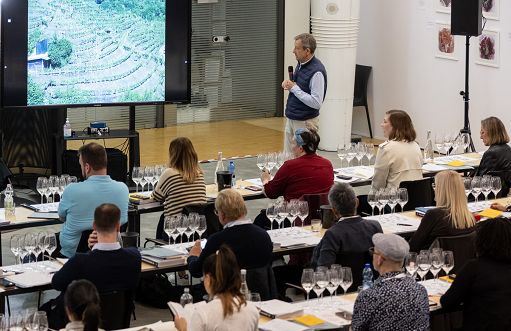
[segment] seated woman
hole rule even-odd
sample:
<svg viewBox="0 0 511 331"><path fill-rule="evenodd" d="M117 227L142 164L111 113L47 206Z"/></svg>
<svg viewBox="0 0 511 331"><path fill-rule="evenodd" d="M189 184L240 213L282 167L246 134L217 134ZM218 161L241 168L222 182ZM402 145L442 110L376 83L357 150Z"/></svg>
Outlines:
<svg viewBox="0 0 511 331"><path fill-rule="evenodd" d="M511 180L511 148L508 144L510 140L505 127L501 120L495 117L489 117L481 121L480 137L485 146L489 146L481 158L480 164L475 175L482 176L488 174L498 175L494 171L502 173L501 179ZM503 189L502 194L506 196L509 189L508 183L503 183Z"/></svg>
<svg viewBox="0 0 511 331"><path fill-rule="evenodd" d="M271 199L275 199L282 195L286 201L299 198L306 194L310 194L327 193L333 184L333 167L330 161L316 154L316 151L320 141L320 138L316 131L307 129L300 128L295 131L294 142L292 149L294 159L286 161L280 168L272 180L269 172L263 171L261 178L264 188L264 192L267 197Z"/></svg>
<svg viewBox="0 0 511 331"><path fill-rule="evenodd" d="M190 140L185 137L178 137L171 141L169 148L169 156L168 167L161 175L152 196L154 200L163 202L164 208L163 216L171 216L181 213L184 206L192 204L206 203L206 188L202 171L199 165L197 154ZM160 239L168 240L163 230L163 217L162 217L158 225L157 233L162 233L164 238Z"/></svg>
<svg viewBox="0 0 511 331"><path fill-rule="evenodd" d="M422 172L423 156L420 148L417 142L415 142L416 134L410 117L405 111L399 110L390 110L385 115L381 125L384 135L388 140L380 145L376 158L374 168L374 176L372 182L372 187L376 189L391 187L399 187L400 181L417 180L422 178Z"/></svg>
<svg viewBox="0 0 511 331"><path fill-rule="evenodd" d="M511 278L511 221L506 218L500 217L480 222L477 227L476 244L477 258L469 261L465 265L458 273L449 290L441 297L440 302L443 309L450 310L463 310L463 330L467 331L478 330L511 330L511 300L511 286L508 285Z"/></svg>
<svg viewBox="0 0 511 331"><path fill-rule="evenodd" d="M100 302L99 295L94 284L87 280L74 280L68 287L65 293L64 301L66 313L70 321L66 326L64 330L81 331L97 331L98 329L100 318Z"/></svg>
<svg viewBox="0 0 511 331"><path fill-rule="evenodd" d="M241 286L241 273L235 256L231 249L226 245L222 245L215 254L210 255L204 262L203 267L204 285L208 295L212 300L205 305L194 311L191 320L191 325L189 326L184 318L176 316L175 321L175 326L178 331L182 331L191 330L195 331L224 330L257 331L258 327L259 313L257 309L252 303L247 301L240 290Z"/></svg>
<svg viewBox="0 0 511 331"><path fill-rule="evenodd" d="M428 249L437 237L463 235L473 231L475 223L474 215L468 210L467 201L461 176L456 172L451 170L447 170L438 173L435 177L435 185L436 208L427 211L421 221L419 227L410 240L410 251L417 253L424 249Z"/></svg>

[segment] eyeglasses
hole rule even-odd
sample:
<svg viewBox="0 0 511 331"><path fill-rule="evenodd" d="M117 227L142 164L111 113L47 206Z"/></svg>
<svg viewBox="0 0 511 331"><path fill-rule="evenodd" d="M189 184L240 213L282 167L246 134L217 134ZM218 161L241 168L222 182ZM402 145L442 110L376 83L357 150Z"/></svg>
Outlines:
<svg viewBox="0 0 511 331"><path fill-rule="evenodd" d="M215 208L214 210L214 214L218 216L218 212Z"/></svg>
<svg viewBox="0 0 511 331"><path fill-rule="evenodd" d="M370 247L368 251L371 256L376 255L381 255L380 253L376 252L374 247Z"/></svg>
<svg viewBox="0 0 511 331"><path fill-rule="evenodd" d="M436 188L436 183L435 182L431 182L433 183L431 184L434 191Z"/></svg>

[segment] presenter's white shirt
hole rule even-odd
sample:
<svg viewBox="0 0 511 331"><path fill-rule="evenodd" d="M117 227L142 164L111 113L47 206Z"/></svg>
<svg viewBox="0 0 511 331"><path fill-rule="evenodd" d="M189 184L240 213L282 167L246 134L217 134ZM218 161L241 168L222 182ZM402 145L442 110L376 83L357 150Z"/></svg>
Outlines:
<svg viewBox="0 0 511 331"><path fill-rule="evenodd" d="M222 304L220 299L216 298L193 312L191 326L188 330L191 331L257 331L258 327L259 313L256 307L250 302L242 306L239 312L235 308L233 314L224 318Z"/></svg>

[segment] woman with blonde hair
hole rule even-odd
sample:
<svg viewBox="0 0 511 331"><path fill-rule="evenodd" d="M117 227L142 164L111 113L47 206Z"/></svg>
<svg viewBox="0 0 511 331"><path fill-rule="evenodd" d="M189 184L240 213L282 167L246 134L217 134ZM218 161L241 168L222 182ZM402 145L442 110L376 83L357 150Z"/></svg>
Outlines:
<svg viewBox="0 0 511 331"><path fill-rule="evenodd" d="M164 217L176 215L181 213L184 207L191 204L206 203L206 188L204 180L203 172L199 165L197 154L190 139L183 137L178 137L171 141L169 147L169 156L168 167L161 175L152 195L154 200L163 202L164 208L164 212L158 225L157 234L161 233L163 237L158 239L169 240L163 230L163 223Z"/></svg>
<svg viewBox="0 0 511 331"><path fill-rule="evenodd" d="M467 201L461 176L455 171L447 170L438 173L435 177L435 190L436 208L428 210L422 219L418 229L410 240L410 251L417 252L423 249L428 249L437 237L453 236L466 234L474 231L475 221L474 217L468 208Z"/></svg>
<svg viewBox="0 0 511 331"><path fill-rule="evenodd" d="M222 245L215 253L208 256L205 260L203 265L204 285L209 297L211 300L205 305L194 311L190 320L192 324L188 326L186 321L183 317L176 316L175 321L175 326L178 331L184 331L188 330L199 331L225 331L229 330L246 331L257 331L258 327L259 314L257 309L251 302L247 301L241 291L241 274L236 257L231 249L226 245Z"/></svg>
<svg viewBox="0 0 511 331"><path fill-rule="evenodd" d="M489 117L481 121L480 137L485 146L490 146L483 155L477 171L477 176L482 176L492 171L507 171L511 172L511 148L508 144L510 140L505 127L501 120L496 117Z"/></svg>
<svg viewBox="0 0 511 331"><path fill-rule="evenodd" d="M412 180L417 180L422 178L422 168L423 158L422 153L416 140L416 133L411 119L405 111L399 110L391 110L386 112L381 126L383 130L384 136L388 139L384 143L380 144L376 158L374 168L375 170L372 182L372 187L376 189L384 188L389 186L398 188L401 181Z"/></svg>

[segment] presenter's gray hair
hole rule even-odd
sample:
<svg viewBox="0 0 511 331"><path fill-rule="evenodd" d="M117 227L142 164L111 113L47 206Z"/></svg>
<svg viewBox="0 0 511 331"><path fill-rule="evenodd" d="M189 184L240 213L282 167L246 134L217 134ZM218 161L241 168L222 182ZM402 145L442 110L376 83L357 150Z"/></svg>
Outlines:
<svg viewBox="0 0 511 331"><path fill-rule="evenodd" d="M349 184L343 183L335 183L331 188L328 195L328 199L331 206L342 216L351 216L356 214L357 199L355 193L353 189Z"/></svg>
<svg viewBox="0 0 511 331"><path fill-rule="evenodd" d="M303 33L298 35L294 38L296 42L296 40L300 40L302 44L303 49L309 48L312 54L313 53L314 54L316 47L316 41L313 35L308 33Z"/></svg>

